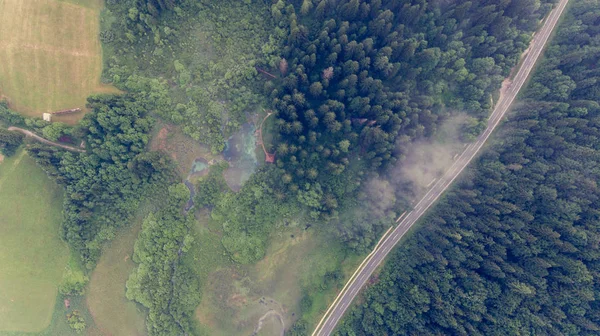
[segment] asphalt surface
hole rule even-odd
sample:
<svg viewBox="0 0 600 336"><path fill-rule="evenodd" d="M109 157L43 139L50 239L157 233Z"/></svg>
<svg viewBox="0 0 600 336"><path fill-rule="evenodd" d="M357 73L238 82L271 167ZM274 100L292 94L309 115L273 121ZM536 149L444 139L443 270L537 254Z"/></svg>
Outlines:
<svg viewBox="0 0 600 336"><path fill-rule="evenodd" d="M529 50L522 64L510 85L489 117L486 130L478 137L476 141L468 145L448 170L429 190L408 214L403 214L397 221L397 226L381 240L374 250L366 259L346 285L327 312L313 333L312 336L327 336L331 334L353 300L378 266L392 249L419 218L428 210L459 175L478 153L504 116L528 77L569 0L561 0L558 5L545 20L542 28L536 33Z"/></svg>

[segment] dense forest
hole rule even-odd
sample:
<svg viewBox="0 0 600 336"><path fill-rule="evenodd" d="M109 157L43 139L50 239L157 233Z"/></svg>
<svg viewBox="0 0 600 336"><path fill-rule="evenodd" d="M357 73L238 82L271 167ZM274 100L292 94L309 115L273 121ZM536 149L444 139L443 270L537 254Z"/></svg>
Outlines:
<svg viewBox="0 0 600 336"><path fill-rule="evenodd" d="M152 188L158 188L174 178L168 159L161 154L145 150L153 120L148 114L145 104L129 95L121 96L97 96L88 98L88 105L92 110L71 133L76 134L85 141L87 153L68 152L41 144L36 143L28 145L28 151L49 175L55 178L58 183L64 185L66 193L64 208L64 221L61 227L63 237L80 255L88 267L92 268L100 255L102 244L114 237L117 228L125 225L137 207L142 196Z"/></svg>
<svg viewBox="0 0 600 336"><path fill-rule="evenodd" d="M251 1L172 1L161 5L154 1L107 1L108 14L103 15L101 37L107 53L104 78L125 90L155 99L154 114L183 126L183 130L195 139L210 145L215 153L223 149L224 139L248 119L248 115L261 105L276 111L277 134L273 147L277 160L275 167L265 168L261 177L253 178L239 194L220 198L213 215L227 228L223 242L233 257L242 262L256 261L263 255L267 237L274 223L296 215L302 208L311 222L333 222L340 238L357 250L367 249L402 206L407 197L400 193L385 212L375 211L376 205L356 214L357 200L369 200L370 196L360 185L404 157L413 140L434 136L440 124L459 111L469 114L460 130L463 140L469 140L482 130L495 93L527 45L540 18L550 10L553 1L532 2L508 1L497 4L480 1L455 4L418 1L275 1L271 4ZM254 208L285 210L265 212L255 215ZM233 203L239 212L225 211ZM396 146L398 140L407 145Z"/></svg>
<svg viewBox="0 0 600 336"><path fill-rule="evenodd" d="M363 302L347 317L339 331L339 335L596 335L600 332L598 297L600 273L599 234L600 199L598 163L600 159L600 111L597 61L600 49L600 1L583 0L573 2L525 93L497 138L463 179L430 214L416 233L393 253L372 288L366 291Z"/></svg>
<svg viewBox="0 0 600 336"><path fill-rule="evenodd" d="M282 172L286 190L299 195L308 190L316 190L317 202L301 202L312 210L315 216L335 217L355 193L364 173L394 163L409 148L395 148L399 138L406 142L433 135L440 124L458 111L469 114L460 132L465 140L471 139L483 130L494 94L527 45L539 19L551 9L551 2L540 3L517 1L428 2L424 0L402 1L305 1L287 2L280 0L272 6L273 17L289 32L279 69L283 78L281 84L272 91L273 105L279 113L277 123L280 130L280 142L277 147L278 165Z"/></svg>

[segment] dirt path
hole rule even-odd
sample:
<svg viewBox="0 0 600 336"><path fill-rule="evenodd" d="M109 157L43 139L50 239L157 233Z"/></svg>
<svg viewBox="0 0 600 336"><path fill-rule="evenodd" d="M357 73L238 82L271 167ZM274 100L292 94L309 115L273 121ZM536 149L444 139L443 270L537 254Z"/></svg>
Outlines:
<svg viewBox="0 0 600 336"><path fill-rule="evenodd" d="M257 326L254 331L252 335L254 336L258 334L258 333L261 329L263 325L264 321L272 315L275 315L279 320L282 326L280 334L280 336L284 336L285 330L285 324L283 318L280 313L274 310L270 310L264 315L259 319Z"/></svg>
<svg viewBox="0 0 600 336"><path fill-rule="evenodd" d="M85 153L86 151L82 149L74 147L53 142L42 137L28 130L23 129L18 127L9 127L8 130L11 131L16 131L22 133L27 136L35 139L40 142L53 146L65 149L71 151L81 153Z"/></svg>

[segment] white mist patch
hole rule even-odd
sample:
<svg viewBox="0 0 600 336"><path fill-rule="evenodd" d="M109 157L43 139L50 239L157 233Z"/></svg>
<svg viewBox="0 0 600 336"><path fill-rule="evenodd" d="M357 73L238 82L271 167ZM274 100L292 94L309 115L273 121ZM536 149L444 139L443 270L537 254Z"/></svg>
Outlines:
<svg viewBox="0 0 600 336"><path fill-rule="evenodd" d="M470 120L470 117L461 113L445 121L440 127L434 138L411 142L406 138L400 137L397 143L397 152L399 155L399 159L395 167L390 170L389 177L395 187L400 187L412 197L421 195L441 176L452 166L458 154L464 148L464 142L460 140L461 131Z"/></svg>
<svg viewBox="0 0 600 336"><path fill-rule="evenodd" d="M365 189L366 195L366 204L370 214L379 217L385 216L389 210L393 207L396 201L394 186L389 181L379 178L375 178L366 183Z"/></svg>
<svg viewBox="0 0 600 336"><path fill-rule="evenodd" d="M430 144L424 143L417 146L406 159L405 163L399 167L399 175L401 175L403 180L410 182L416 188L421 190L426 188L431 185L432 181L441 175L452 165L455 147L443 144Z"/></svg>

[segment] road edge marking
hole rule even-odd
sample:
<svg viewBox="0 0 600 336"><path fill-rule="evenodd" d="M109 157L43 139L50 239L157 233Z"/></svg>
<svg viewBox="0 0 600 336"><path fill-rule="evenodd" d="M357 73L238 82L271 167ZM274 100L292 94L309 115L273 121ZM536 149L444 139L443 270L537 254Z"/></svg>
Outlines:
<svg viewBox="0 0 600 336"><path fill-rule="evenodd" d="M369 254L357 268L350 278L347 280L345 285L339 293L335 300L329 305L329 309L325 313L315 328L315 329L311 335L312 336L316 335L321 327L322 323L329 314L333 307L335 307L340 298L342 297L345 292L347 288L353 281L352 281L363 267L365 263L369 261L374 253L375 253L380 245L385 239L388 235L388 233L396 226L392 225L388 229L380 239L374 248ZM403 213L401 217L405 214Z"/></svg>

